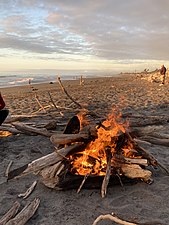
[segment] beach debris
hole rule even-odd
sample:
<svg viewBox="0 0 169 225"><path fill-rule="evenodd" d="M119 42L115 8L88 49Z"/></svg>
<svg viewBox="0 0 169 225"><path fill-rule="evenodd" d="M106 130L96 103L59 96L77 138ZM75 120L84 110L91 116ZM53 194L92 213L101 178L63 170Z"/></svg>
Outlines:
<svg viewBox="0 0 169 225"><path fill-rule="evenodd" d="M83 109L82 105L78 103L78 102L73 99L75 98L72 98L72 97L67 91L63 85L59 76L58 75L58 80L59 84L61 87L62 91L66 94L69 99L71 99L72 102L75 103L75 104L78 108Z"/></svg>
<svg viewBox="0 0 169 225"><path fill-rule="evenodd" d="M13 126L18 130L24 133L28 133L29 135L32 134L38 134L48 137L52 136L51 135L51 134L46 128L42 128L40 129L35 127L29 126L23 123L13 123Z"/></svg>
<svg viewBox="0 0 169 225"><path fill-rule="evenodd" d="M34 200L26 205L15 217L10 219L11 220L7 220L9 221L3 224L5 225L25 225L30 218L34 215L38 208L40 203L40 199L39 198L35 198ZM19 203L15 203L15 207L18 211L19 205L20 207ZM12 216L14 216L13 214Z"/></svg>
<svg viewBox="0 0 169 225"><path fill-rule="evenodd" d="M9 211L5 213L5 214L0 220L0 225L6 225L9 220L10 222L10 219L14 217L17 213L20 207L20 204L17 200L13 205L9 210Z"/></svg>
<svg viewBox="0 0 169 225"><path fill-rule="evenodd" d="M40 107L40 109L41 107L46 114L47 112L46 110L39 100L37 93L35 93L35 99Z"/></svg>
<svg viewBox="0 0 169 225"><path fill-rule="evenodd" d="M55 103L50 92L48 92L48 94L50 98L50 100L57 111L61 108L55 104L57 103ZM62 111L59 111L60 114L63 118L64 114Z"/></svg>
<svg viewBox="0 0 169 225"><path fill-rule="evenodd" d="M13 161L11 160L8 165L5 172L5 177L9 177L8 176L10 170L11 164L12 166Z"/></svg>
<svg viewBox="0 0 169 225"><path fill-rule="evenodd" d="M113 212L112 214L101 215L96 218L92 225L97 225L99 221L104 220L110 220L116 223L124 225L139 225L138 223L128 222L121 219L116 216L115 217Z"/></svg>
<svg viewBox="0 0 169 225"><path fill-rule="evenodd" d="M24 199L25 199L32 193L37 183L37 181L34 181L30 187L29 187L25 193L22 193L17 196Z"/></svg>

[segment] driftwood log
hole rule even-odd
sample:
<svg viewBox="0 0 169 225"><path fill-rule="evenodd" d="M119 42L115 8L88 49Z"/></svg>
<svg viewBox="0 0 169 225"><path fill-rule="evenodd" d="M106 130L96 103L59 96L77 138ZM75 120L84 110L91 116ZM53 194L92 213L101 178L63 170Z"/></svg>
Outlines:
<svg viewBox="0 0 169 225"><path fill-rule="evenodd" d="M10 171L8 174L8 180L18 177L26 175L30 173L37 173L44 168L52 165L57 163L63 159L67 154L73 150L77 149L75 148L79 148L84 145L82 144L74 144L58 150L53 152L52 153L42 157L36 160L32 161L32 162L14 170Z"/></svg>
<svg viewBox="0 0 169 225"><path fill-rule="evenodd" d="M9 209L9 210L0 220L0 225L6 225L8 221L16 215L20 207L20 203L16 201L13 205L11 209Z"/></svg>
<svg viewBox="0 0 169 225"><path fill-rule="evenodd" d="M5 225L25 225L28 220L33 216L38 208L40 203L40 199L36 198L31 202L29 203L22 209L22 211L17 214L14 218L8 221Z"/></svg>

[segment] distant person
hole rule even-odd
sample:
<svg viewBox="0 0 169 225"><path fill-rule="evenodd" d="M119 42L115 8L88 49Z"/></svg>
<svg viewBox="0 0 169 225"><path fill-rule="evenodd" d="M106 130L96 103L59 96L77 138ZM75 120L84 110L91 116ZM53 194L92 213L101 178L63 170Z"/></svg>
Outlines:
<svg viewBox="0 0 169 225"><path fill-rule="evenodd" d="M165 84L166 72L166 67L163 65L162 64L160 71L161 76L162 74L162 84L164 85Z"/></svg>
<svg viewBox="0 0 169 225"><path fill-rule="evenodd" d="M1 94L1 91L0 93L0 125L4 122L9 113L9 110L7 109L5 109L5 103Z"/></svg>

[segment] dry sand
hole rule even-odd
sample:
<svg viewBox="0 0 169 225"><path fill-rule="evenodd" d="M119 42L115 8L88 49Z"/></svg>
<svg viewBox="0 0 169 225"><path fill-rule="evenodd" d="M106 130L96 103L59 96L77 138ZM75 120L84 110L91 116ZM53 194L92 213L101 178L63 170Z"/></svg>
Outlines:
<svg viewBox="0 0 169 225"><path fill-rule="evenodd" d="M19 167L53 151L54 149L48 138L40 135L32 136L21 134L0 138L0 217L2 217L5 213L13 204L17 200L24 206L36 197L40 198L40 205L36 213L26 224L31 225L92 225L97 216L113 212L124 220L143 223L149 221L154 225L160 223L164 225L169 224L169 178L166 173L158 168L153 171L154 184L149 185L143 182L139 182L136 184L126 185L122 188L119 184L109 188L106 197L102 199L100 195L100 189L91 189L93 190L82 189L78 195L75 189L64 191L57 191L47 188L39 181L33 193L25 200L18 198L18 194L23 193L34 181L40 178L31 174L16 180L10 180L8 183L4 182L4 173L9 162L13 160L12 169ZM159 83L152 83L145 79L141 79L140 76L125 76L121 77L107 78L85 79L84 85L80 86L78 81L64 81L63 83L66 89L73 98L85 107L87 107L105 117L111 110L115 106L119 108L121 112L126 113L139 114L147 116L152 115L168 115L169 107L169 84L168 79L165 85L159 87ZM44 106L50 106L51 104L48 91L57 105L64 108L57 111L53 108L46 107L49 121L55 118L60 125L77 113L77 108L59 87L58 83L52 84L43 84L11 88L0 89L6 102L6 106L10 111L10 115L31 115L39 113L45 114L43 110L38 112L40 107L37 101L37 96L40 103ZM146 146L148 151L152 153L155 157L169 169L169 151L168 147L155 145ZM114 224L109 220L98 223L105 225ZM169 133L168 124L165 124L164 131ZM34 124L34 117L26 122ZM56 130L63 130L64 126L58 126ZM61 117L60 111L64 112L64 117ZM39 126L44 122L39 119ZM71 109L64 109L66 107Z"/></svg>

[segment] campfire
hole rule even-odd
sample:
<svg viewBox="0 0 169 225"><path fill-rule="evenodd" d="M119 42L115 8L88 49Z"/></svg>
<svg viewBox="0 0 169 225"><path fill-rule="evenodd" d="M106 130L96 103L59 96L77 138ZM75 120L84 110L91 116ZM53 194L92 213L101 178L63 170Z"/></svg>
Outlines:
<svg viewBox="0 0 169 225"><path fill-rule="evenodd" d="M49 137L55 147L55 151L48 155L47 155L21 167L9 172L8 179L32 173L39 174L42 178L42 182L48 187L59 190L63 190L72 188L76 188L79 193L82 187L87 188L101 188L101 196L105 198L107 191L108 185L116 183L123 185L124 182L135 182L140 180L150 184L152 181L152 172L145 167L152 166L156 167L159 164L155 158L144 149L139 146L130 135L128 122L124 121L118 113L114 112L105 119L101 121L97 119L89 111L83 111L70 119L65 128L63 133L55 133Z"/></svg>
<svg viewBox="0 0 169 225"><path fill-rule="evenodd" d="M108 118L102 122L97 123L92 120L90 116L85 113L81 113L73 118L69 121L63 135L54 135L50 138L53 144L59 147L65 145L72 146L77 143L80 145L78 149L75 149L69 153L66 159L62 162L63 168L61 173L60 173L58 185L61 188L69 188L70 183L65 177L65 170L69 174L70 178L74 180L73 175L76 177L76 182L81 180L80 186L78 190L79 192L87 179L90 180L97 177L98 181L102 179L102 189L101 194L103 198L106 194L108 185L111 177L118 179L121 184L124 177L131 179L139 179L148 183L152 182L151 173L152 172L144 168L149 165L149 158L146 154L133 140L128 131L129 125L126 121L122 121L121 115L115 113L108 116ZM73 187L76 187L75 183Z"/></svg>

